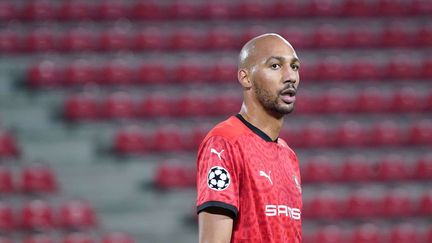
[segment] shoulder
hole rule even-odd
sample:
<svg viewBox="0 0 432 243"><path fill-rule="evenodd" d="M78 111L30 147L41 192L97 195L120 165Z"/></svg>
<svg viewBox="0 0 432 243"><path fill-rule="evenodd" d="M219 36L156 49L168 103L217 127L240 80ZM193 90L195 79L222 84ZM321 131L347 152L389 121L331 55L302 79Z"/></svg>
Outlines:
<svg viewBox="0 0 432 243"><path fill-rule="evenodd" d="M277 143L290 153L295 156L295 158L297 157L294 151L290 148L286 142L286 141L279 137L277 140Z"/></svg>
<svg viewBox="0 0 432 243"><path fill-rule="evenodd" d="M240 136L246 134L248 131L246 127L243 124L237 117L233 116L231 116L231 117L224 121L218 124L209 131L209 132L204 139L203 142L204 143L209 139L217 137L226 141L232 143Z"/></svg>

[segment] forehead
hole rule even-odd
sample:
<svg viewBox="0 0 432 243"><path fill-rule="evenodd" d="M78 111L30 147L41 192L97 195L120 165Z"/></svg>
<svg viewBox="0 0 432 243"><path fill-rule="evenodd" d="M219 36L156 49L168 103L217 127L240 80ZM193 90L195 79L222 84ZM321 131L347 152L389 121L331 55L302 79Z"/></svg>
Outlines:
<svg viewBox="0 0 432 243"><path fill-rule="evenodd" d="M254 47L254 54L255 58L254 58L257 62L261 62L273 56L278 56L283 57L287 60L290 60L294 58L298 58L296 53L292 46L287 42L278 38L271 38L257 42Z"/></svg>

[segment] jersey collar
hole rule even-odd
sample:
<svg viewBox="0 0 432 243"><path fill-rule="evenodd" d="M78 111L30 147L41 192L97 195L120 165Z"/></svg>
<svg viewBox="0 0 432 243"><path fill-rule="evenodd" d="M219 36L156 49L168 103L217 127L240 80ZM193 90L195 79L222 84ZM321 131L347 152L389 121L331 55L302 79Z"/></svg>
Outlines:
<svg viewBox="0 0 432 243"><path fill-rule="evenodd" d="M253 125L246 120L241 114L236 114L235 117L236 117L246 126L253 132L257 135L263 139L267 142L273 142L277 143L278 138L275 138L277 139L273 141L270 137L258 128Z"/></svg>

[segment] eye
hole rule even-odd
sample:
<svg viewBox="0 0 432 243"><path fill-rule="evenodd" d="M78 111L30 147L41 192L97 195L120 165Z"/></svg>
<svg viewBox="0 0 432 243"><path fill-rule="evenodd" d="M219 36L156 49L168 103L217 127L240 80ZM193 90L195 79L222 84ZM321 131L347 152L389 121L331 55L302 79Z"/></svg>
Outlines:
<svg viewBox="0 0 432 243"><path fill-rule="evenodd" d="M299 65L295 64L293 64L292 63L291 68L295 71L299 70Z"/></svg>
<svg viewBox="0 0 432 243"><path fill-rule="evenodd" d="M271 68L275 70L281 68L281 65L279 64L273 64L272 63Z"/></svg>

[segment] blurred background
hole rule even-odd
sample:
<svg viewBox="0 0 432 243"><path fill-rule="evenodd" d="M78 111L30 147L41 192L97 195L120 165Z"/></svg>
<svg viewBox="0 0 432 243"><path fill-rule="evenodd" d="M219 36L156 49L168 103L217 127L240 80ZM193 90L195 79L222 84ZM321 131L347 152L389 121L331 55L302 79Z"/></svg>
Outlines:
<svg viewBox="0 0 432 243"><path fill-rule="evenodd" d="M304 242L409 243L432 242L432 0L316 0L294 1L148 1L13 0L0 2L0 242L129 243L198 242L195 209L195 155L200 141L212 126L239 111L242 97L236 78L236 59L241 46L252 37L267 32L279 33L291 42L302 62L300 87L295 111L286 117L286 123L281 135L295 150L300 159L304 200L303 219Z"/></svg>

